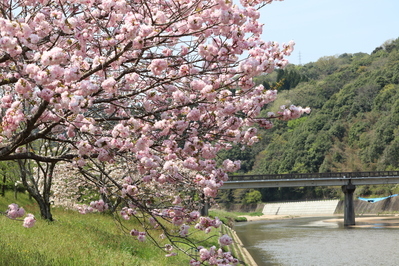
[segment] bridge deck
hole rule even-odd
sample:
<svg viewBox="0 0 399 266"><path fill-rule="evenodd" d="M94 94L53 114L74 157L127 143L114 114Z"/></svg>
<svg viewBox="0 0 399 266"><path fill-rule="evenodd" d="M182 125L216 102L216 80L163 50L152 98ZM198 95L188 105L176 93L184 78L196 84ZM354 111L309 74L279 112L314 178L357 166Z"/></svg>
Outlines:
<svg viewBox="0 0 399 266"><path fill-rule="evenodd" d="M399 176L399 171L375 171L371 172L345 172L323 173L304 173L282 174L268 174L246 175L233 175L229 176L229 181L248 180L259 180L282 179L302 179L325 178L354 178L367 177L390 176Z"/></svg>
<svg viewBox="0 0 399 266"><path fill-rule="evenodd" d="M237 175L229 176L229 181L224 182L224 185L219 189L255 188L276 187L291 187L314 186L339 186L348 185L350 181L352 185L358 185L390 184L395 184L399 183L399 171L380 171L376 172L351 172L329 173L294 174L259 175Z"/></svg>

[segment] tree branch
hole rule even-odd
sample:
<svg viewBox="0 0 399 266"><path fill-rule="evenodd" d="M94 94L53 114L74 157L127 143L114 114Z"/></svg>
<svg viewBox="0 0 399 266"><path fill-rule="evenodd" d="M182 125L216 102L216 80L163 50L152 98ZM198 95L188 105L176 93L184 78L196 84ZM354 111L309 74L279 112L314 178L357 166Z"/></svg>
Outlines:
<svg viewBox="0 0 399 266"><path fill-rule="evenodd" d="M36 154L32 152L26 152L24 153L18 153L6 156L0 157L0 161L5 161L23 159L32 159L36 161L52 163L55 162L65 161L69 161L79 156L76 154L68 154L56 157L45 156L41 156Z"/></svg>

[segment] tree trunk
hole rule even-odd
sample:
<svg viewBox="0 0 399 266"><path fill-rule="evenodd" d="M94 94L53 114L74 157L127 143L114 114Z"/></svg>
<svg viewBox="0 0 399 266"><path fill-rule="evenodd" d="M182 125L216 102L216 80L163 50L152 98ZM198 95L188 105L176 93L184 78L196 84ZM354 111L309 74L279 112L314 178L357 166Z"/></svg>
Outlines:
<svg viewBox="0 0 399 266"><path fill-rule="evenodd" d="M39 190L38 185L32 177L28 167L20 159L19 162L21 174L21 179L23 184L29 193L29 195L35 199L39 206L42 218L49 221L54 221L51 213L50 198L50 194L52 182L52 176L55 165L55 163L50 163L48 170L42 173L47 176L46 177L43 182L44 182L43 186L43 190L42 195ZM30 179L31 183L32 184L28 184L28 174Z"/></svg>
<svg viewBox="0 0 399 266"><path fill-rule="evenodd" d="M35 199L37 202L39 206L41 215L42 218L49 221L54 221L52 216L50 203L45 200L40 196L42 195L32 195Z"/></svg>
<svg viewBox="0 0 399 266"><path fill-rule="evenodd" d="M6 176L7 175L3 174L3 181L1 191L1 196L3 196L4 198L5 194L6 182Z"/></svg>
<svg viewBox="0 0 399 266"><path fill-rule="evenodd" d="M40 209L41 217L46 220L51 221L53 221L53 218L51 212L51 208L49 200L44 197L42 197L38 191L34 191L36 190L31 188L33 187L27 187L27 189L29 193L35 200L38 204Z"/></svg>

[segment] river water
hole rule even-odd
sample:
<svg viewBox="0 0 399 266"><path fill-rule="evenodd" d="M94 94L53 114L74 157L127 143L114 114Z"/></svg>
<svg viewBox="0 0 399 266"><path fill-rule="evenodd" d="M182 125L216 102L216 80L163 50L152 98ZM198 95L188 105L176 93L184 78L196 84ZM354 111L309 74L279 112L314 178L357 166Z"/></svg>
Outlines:
<svg viewBox="0 0 399 266"><path fill-rule="evenodd" d="M300 218L280 220L271 220L236 223L234 228L238 236L251 254L259 266L284 266L299 265L304 266L321 265L326 266L330 265L373 266L382 265L386 266L399 264L399 229L385 227L385 224L375 224L369 228L345 228L341 222L327 222L328 217L321 217L317 218Z"/></svg>

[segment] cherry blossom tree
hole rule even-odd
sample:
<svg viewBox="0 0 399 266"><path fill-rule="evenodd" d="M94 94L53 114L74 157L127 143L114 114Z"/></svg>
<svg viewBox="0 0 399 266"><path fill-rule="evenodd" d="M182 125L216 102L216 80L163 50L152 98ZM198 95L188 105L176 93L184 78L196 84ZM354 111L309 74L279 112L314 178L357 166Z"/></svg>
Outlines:
<svg viewBox="0 0 399 266"><path fill-rule="evenodd" d="M268 117L259 117L261 109L277 98L277 91L254 85L253 77L287 65L286 57L292 52L294 43L281 44L263 41L260 37L263 28L259 21L259 10L273 0L242 0L238 3L222 0L38 0L2 0L0 4L0 76L1 96L0 161L21 159L53 164L63 161L72 163L80 173L98 187L103 198L93 203L88 210L94 209L103 210L121 203L123 219L135 216L137 210L146 214L152 227L163 227L160 217L180 227L178 235L186 238L190 222L197 222L196 228L205 230L219 223L206 217L200 218L193 208L197 208L195 192L210 198L215 197L218 189L228 177L226 173L236 171L241 166L238 161L225 160L221 165L216 165L215 158L220 150L229 149L235 144L252 145L257 141L257 126L272 128L272 119L290 119L298 117L310 109L293 106L282 107L281 112L270 113ZM60 154L46 154L34 149L22 149L27 145L39 141L45 141L67 145L68 149ZM193 259L192 265L206 261L212 264L228 263L231 258L215 249L205 249L198 260ZM142 241L149 235L133 228L130 233ZM225 236L220 243L230 243Z"/></svg>

